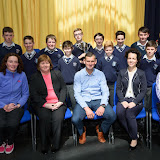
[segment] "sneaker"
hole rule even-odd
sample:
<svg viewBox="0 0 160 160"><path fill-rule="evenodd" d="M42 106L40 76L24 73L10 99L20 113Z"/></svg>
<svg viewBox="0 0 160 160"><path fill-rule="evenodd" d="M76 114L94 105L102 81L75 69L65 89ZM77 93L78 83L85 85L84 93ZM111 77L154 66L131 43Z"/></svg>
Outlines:
<svg viewBox="0 0 160 160"><path fill-rule="evenodd" d="M7 154L13 153L12 152L14 149L14 142L12 145L8 145L7 143L6 147L5 152Z"/></svg>
<svg viewBox="0 0 160 160"><path fill-rule="evenodd" d="M5 145L6 145L4 141L3 143L0 147L0 153L4 153L5 149Z"/></svg>

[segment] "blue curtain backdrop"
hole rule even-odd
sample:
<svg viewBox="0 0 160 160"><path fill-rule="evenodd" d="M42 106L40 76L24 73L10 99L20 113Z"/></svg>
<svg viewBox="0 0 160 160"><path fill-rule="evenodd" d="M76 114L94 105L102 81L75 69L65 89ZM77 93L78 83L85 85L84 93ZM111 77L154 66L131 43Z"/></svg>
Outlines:
<svg viewBox="0 0 160 160"><path fill-rule="evenodd" d="M160 45L160 36L159 38L160 34L160 0L146 0L145 3L145 20L144 25L149 28L150 32L150 35L149 40L157 40L158 38L159 42Z"/></svg>

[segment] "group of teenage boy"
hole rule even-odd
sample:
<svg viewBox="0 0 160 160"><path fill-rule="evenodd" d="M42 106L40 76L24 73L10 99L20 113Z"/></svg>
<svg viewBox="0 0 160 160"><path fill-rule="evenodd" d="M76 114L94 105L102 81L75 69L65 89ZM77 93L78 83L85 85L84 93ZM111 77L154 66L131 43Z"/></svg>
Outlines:
<svg viewBox="0 0 160 160"><path fill-rule="evenodd" d="M141 55L141 60L139 68L143 70L145 73L147 81L147 91L144 102L145 102L145 108L147 109L151 108L151 100L152 84L156 81L156 77L160 69L160 48L154 40L149 41L147 40L149 36L149 29L145 27L141 27L138 32L139 41L133 43L130 47L124 44L125 38L125 33L122 31L117 31L115 35L117 44L114 46L112 41L108 40L103 44L104 40L104 36L101 32L94 35L94 40L97 46L93 49L91 45L83 41L83 34L82 29L78 28L73 31L74 37L77 42L73 45L71 41L68 40L63 42L62 49L56 48L56 42L57 40L55 35L50 34L46 36L46 46L43 50L34 49L34 40L32 36L25 36L23 39L25 49L26 47L26 52L22 55L22 50L20 46L16 44L12 41L14 34L13 29L9 27L4 27L2 32L3 34L4 42L0 46L0 63L3 58L6 54L11 52L19 54L21 56L24 66L24 71L26 74L29 83L31 75L36 72L37 68L36 69L37 60L40 55L45 54L49 56L53 64L54 69L60 70L67 87L67 94L71 102L72 108L76 107L76 102L74 92L74 88L75 74L83 68L84 68L84 59L87 52L91 52L96 56L97 62L95 68L103 72L107 81L107 85L109 89L110 96L109 97L109 103L113 108L114 94L114 85L117 79L118 73L121 69L127 68L127 60L125 57L125 52L131 48L135 48L140 51Z"/></svg>

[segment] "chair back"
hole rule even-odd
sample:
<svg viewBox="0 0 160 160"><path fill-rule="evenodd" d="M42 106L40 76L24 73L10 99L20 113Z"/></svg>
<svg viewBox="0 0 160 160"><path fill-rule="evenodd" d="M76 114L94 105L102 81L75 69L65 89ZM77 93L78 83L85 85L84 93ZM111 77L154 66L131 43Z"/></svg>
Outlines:
<svg viewBox="0 0 160 160"><path fill-rule="evenodd" d="M31 116L28 110L27 109L28 107L27 102L24 106L24 114L20 122L20 123L24 123L31 120Z"/></svg>
<svg viewBox="0 0 160 160"><path fill-rule="evenodd" d="M156 91L156 83L157 82L153 83L152 88L152 110L157 108L157 104L156 106L157 102L160 102L157 96Z"/></svg>
<svg viewBox="0 0 160 160"><path fill-rule="evenodd" d="M115 81L114 88L114 106L117 105L118 101L118 97L116 93L116 83Z"/></svg>

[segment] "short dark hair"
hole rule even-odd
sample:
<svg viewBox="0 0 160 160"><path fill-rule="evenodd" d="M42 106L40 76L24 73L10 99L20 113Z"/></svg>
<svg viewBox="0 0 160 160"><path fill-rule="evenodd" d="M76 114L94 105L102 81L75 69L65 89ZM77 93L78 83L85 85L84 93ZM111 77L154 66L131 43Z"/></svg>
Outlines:
<svg viewBox="0 0 160 160"><path fill-rule="evenodd" d="M67 40L68 41L64 41L62 45L62 49L69 47L71 47L72 50L73 48L73 43L71 41Z"/></svg>
<svg viewBox="0 0 160 160"><path fill-rule="evenodd" d="M94 41L96 37L97 36L101 36L103 39L104 41L104 35L101 33L96 33L94 36Z"/></svg>
<svg viewBox="0 0 160 160"><path fill-rule="evenodd" d="M138 31L138 33L139 35L139 32L146 33L150 34L149 33L149 29L147 27L143 26L144 27L140 27Z"/></svg>
<svg viewBox="0 0 160 160"><path fill-rule="evenodd" d="M91 53L93 52L88 52L87 54L86 52L85 58L86 60L86 57L90 57L94 56L96 60L96 58L95 54Z"/></svg>
<svg viewBox="0 0 160 160"><path fill-rule="evenodd" d="M146 48L149 47L155 47L153 48L157 49L157 43L153 40L151 40L147 42L146 47Z"/></svg>
<svg viewBox="0 0 160 160"><path fill-rule="evenodd" d="M3 36L5 32L13 33L14 32L12 28L10 27L4 27L2 31Z"/></svg>
<svg viewBox="0 0 160 160"><path fill-rule="evenodd" d="M34 42L34 38L32 36L28 35L23 38L23 42L25 42L26 39L31 40L32 40L33 44Z"/></svg>
<svg viewBox="0 0 160 160"><path fill-rule="evenodd" d="M125 52L125 56L128 60L128 55L129 53L133 53L137 55L137 62L138 60L137 65L138 67L141 59L141 54L138 50L134 48L131 48Z"/></svg>
<svg viewBox="0 0 160 160"><path fill-rule="evenodd" d="M118 35L123 35L125 39L125 32L123 31L118 31L114 34L116 35L116 40Z"/></svg>
<svg viewBox="0 0 160 160"><path fill-rule="evenodd" d="M42 61L48 61L50 64L50 69L51 71L53 69L53 65L51 60L49 56L45 54L43 54L39 56L37 64L37 70L40 71L40 67L39 66Z"/></svg>
<svg viewBox="0 0 160 160"><path fill-rule="evenodd" d="M19 64L17 68L17 72L20 73L23 71L23 63L21 58L18 54L14 53L9 53L7 54L6 54L2 61L0 69L0 72L3 72L4 76L6 74L6 70L7 66L6 65L7 61L10 56L14 56L18 58L18 62Z"/></svg>

